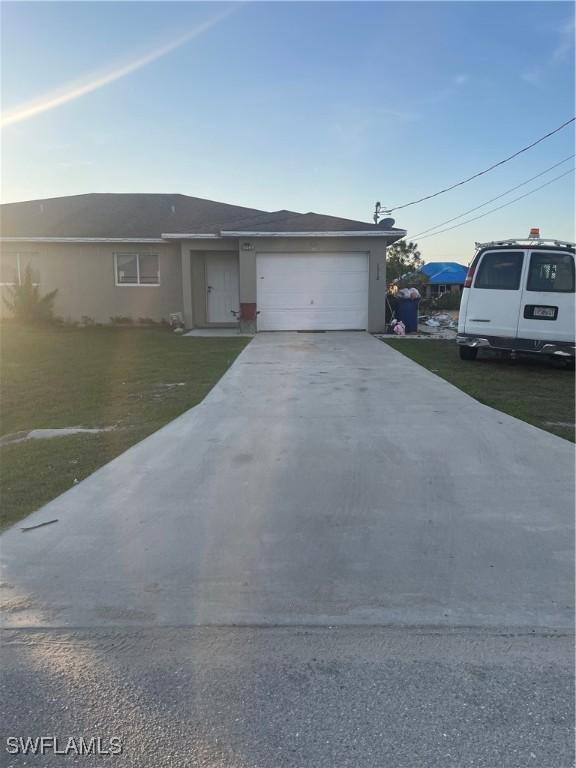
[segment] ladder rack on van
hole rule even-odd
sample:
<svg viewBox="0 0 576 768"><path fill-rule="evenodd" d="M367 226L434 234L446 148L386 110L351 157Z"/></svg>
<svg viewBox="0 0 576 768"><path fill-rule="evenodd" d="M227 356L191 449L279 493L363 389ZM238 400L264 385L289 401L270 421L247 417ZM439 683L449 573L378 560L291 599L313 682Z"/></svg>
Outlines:
<svg viewBox="0 0 576 768"><path fill-rule="evenodd" d="M516 245L524 247L536 245L550 245L572 249L576 247L574 243L566 241L551 239L529 238L514 238L504 240L482 243L476 242L475 245L476 249L481 249L495 246L512 245Z"/></svg>

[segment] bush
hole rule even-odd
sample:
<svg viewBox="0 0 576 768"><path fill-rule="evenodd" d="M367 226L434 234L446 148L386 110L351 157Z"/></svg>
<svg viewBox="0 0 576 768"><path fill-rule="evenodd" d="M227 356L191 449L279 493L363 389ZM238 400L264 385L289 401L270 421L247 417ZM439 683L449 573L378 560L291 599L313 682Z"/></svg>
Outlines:
<svg viewBox="0 0 576 768"><path fill-rule="evenodd" d="M460 308L461 294L457 292L449 292L431 301L431 309L436 310L457 310Z"/></svg>
<svg viewBox="0 0 576 768"><path fill-rule="evenodd" d="M43 296L40 295L39 286L35 284L31 266L27 265L24 271L23 278L20 283L7 287L7 293L4 297L4 303L11 313L14 319L23 323L49 323L54 321L53 305L57 290L52 291Z"/></svg>
<svg viewBox="0 0 576 768"><path fill-rule="evenodd" d="M128 316L110 316L110 322L114 325L131 325L135 323L132 318Z"/></svg>

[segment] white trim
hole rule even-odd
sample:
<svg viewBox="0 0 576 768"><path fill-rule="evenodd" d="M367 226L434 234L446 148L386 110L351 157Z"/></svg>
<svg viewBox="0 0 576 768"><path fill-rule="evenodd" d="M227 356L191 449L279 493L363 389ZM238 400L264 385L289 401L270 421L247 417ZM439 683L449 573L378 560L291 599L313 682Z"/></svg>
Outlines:
<svg viewBox="0 0 576 768"><path fill-rule="evenodd" d="M162 237L164 240L173 239L222 239L220 234L214 234L206 233L208 234L196 233L162 233Z"/></svg>
<svg viewBox="0 0 576 768"><path fill-rule="evenodd" d="M222 237L260 237L264 238L269 237L310 237L314 238L319 237L335 238L340 237L396 237L401 238L407 234L405 230L387 231L380 231L371 230L367 231L321 231L299 232L279 232L247 231L221 231Z"/></svg>
<svg viewBox="0 0 576 768"><path fill-rule="evenodd" d="M162 233L161 238L134 238L112 237L54 237L40 236L18 237L0 237L0 242L9 243L121 243L148 244L161 244L168 240L191 240L198 239L217 240L229 237L362 237L395 237L399 239L407 234L406 230L386 231L326 231L294 232L231 231L222 230L220 234L200 233Z"/></svg>
<svg viewBox="0 0 576 768"><path fill-rule="evenodd" d="M113 253L114 261L114 269L115 285L116 287L157 288L161 286L160 263L160 255L156 253L141 253L137 252L133 253L119 251ZM131 283L118 282L118 264L117 260L118 256L135 256L137 260L136 262L137 270L137 282ZM151 256L155 256L158 260L158 282L154 283L140 283L140 255Z"/></svg>
<svg viewBox="0 0 576 768"><path fill-rule="evenodd" d="M131 243L144 244L149 243L160 244L165 241L161 238L130 238L112 237L102 238L80 237L46 237L40 236L38 237L0 237L0 242L11 243L31 242L38 243Z"/></svg>

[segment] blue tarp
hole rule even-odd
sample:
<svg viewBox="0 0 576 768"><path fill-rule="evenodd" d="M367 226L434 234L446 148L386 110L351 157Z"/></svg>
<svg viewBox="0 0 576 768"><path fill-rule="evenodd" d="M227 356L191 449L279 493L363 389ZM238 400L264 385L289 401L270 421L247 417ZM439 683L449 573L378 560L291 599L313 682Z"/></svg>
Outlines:
<svg viewBox="0 0 576 768"><path fill-rule="evenodd" d="M463 284L467 273L467 267L454 262L432 262L422 266L418 271L422 272L427 275L429 284Z"/></svg>

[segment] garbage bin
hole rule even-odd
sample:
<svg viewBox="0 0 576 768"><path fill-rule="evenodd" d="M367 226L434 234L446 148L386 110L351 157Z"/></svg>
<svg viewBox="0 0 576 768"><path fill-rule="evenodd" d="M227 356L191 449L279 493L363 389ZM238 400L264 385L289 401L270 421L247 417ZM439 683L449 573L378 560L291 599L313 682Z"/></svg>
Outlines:
<svg viewBox="0 0 576 768"><path fill-rule="evenodd" d="M396 300L396 317L403 322L407 333L417 332L418 328L418 310L420 300L407 298L397 297Z"/></svg>

